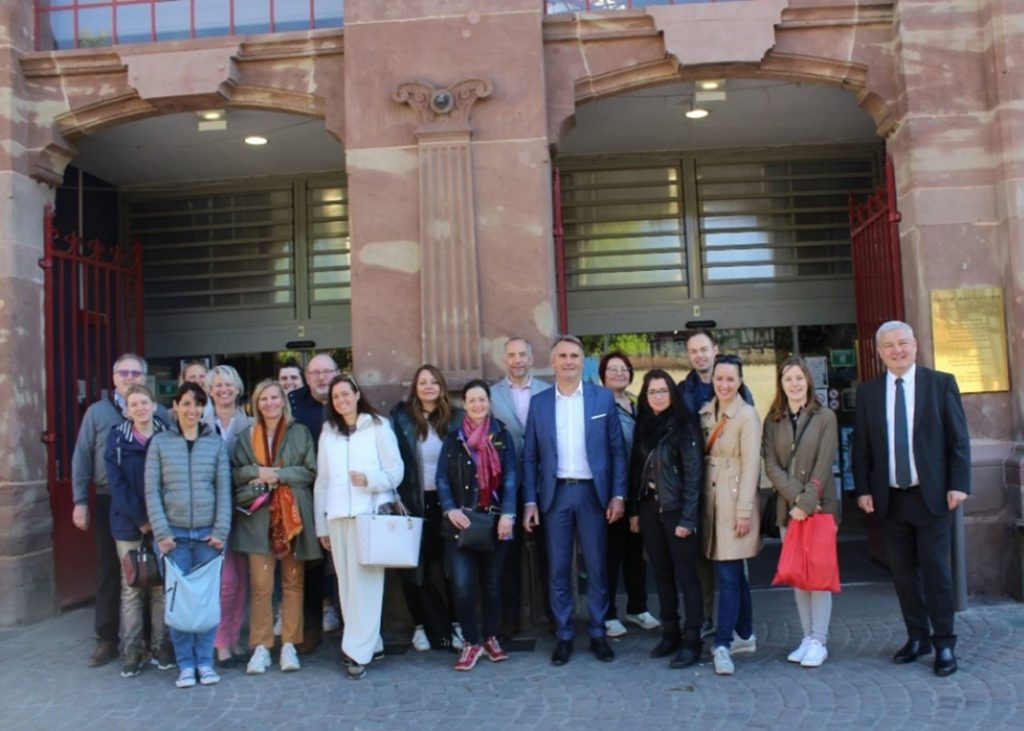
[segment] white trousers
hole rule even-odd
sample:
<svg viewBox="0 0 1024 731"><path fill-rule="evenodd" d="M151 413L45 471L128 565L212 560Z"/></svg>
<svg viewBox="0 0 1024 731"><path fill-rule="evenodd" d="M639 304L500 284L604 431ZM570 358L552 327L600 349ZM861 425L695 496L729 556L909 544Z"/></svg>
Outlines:
<svg viewBox="0 0 1024 731"><path fill-rule="evenodd" d="M384 567L361 565L358 560L356 521L353 517L328 520L328 530L335 570L338 582L339 596L344 623L343 636L341 646L342 652L360 665L368 665L372 660L374 648L380 635L385 573Z"/></svg>

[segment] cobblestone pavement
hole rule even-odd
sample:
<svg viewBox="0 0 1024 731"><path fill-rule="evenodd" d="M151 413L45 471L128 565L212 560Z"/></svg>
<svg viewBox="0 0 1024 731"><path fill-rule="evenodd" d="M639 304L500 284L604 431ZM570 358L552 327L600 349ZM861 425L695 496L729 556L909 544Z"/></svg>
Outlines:
<svg viewBox="0 0 1024 731"><path fill-rule="evenodd" d="M731 729L820 728L837 729L1024 728L1024 604L976 599L957 619L959 672L946 680L934 676L929 659L898 667L889 659L906 637L890 585L849 586L836 598L827 663L813 671L787 663L785 657L800 635L791 593L786 590L754 592L757 654L736 657L736 676L716 677L709 664L677 671L646 656L658 635L635 630L613 643L618 657L611 665L595 661L581 636L571 663L559 669L548 662L553 640L542 637L535 652L516 652L501 666L483 660L472 673L455 673L451 666L455 656L438 652L391 655L372 666L366 680L351 683L341 675L335 634L297 673L281 674L275 667L264 676L247 677L242 669L223 670L220 685L179 691L172 685L176 673L148 668L139 678L120 679L117 662L95 670L83 664L92 648L90 607L30 627L0 632L0 729L131 729L139 731L185 729L444 729L448 731L518 728L661 729L690 727Z"/></svg>

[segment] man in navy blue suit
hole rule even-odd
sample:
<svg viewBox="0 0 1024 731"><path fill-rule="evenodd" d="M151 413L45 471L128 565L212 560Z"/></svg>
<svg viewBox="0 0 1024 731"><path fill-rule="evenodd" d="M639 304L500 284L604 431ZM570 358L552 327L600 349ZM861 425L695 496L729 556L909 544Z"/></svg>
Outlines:
<svg viewBox="0 0 1024 731"><path fill-rule="evenodd" d="M571 658L574 634L571 571L575 537L579 540L587 573L590 648L599 661L610 662L615 656L605 636L604 620L609 606L606 563L607 525L623 518L627 478L627 454L612 392L602 387L582 382L584 351L580 339L564 334L551 347L551 364L556 376L555 388L543 391L531 399L525 435L523 458L524 529L531 533L543 514L546 546L550 570L549 587L551 608L555 618L557 643L551 659L553 665L564 665Z"/></svg>

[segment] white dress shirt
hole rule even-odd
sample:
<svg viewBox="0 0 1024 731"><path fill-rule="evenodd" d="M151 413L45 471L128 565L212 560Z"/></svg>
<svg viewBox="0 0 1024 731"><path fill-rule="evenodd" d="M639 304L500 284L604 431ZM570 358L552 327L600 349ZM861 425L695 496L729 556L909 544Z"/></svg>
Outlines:
<svg viewBox="0 0 1024 731"><path fill-rule="evenodd" d="M911 485L918 485L919 481L913 446L914 433L913 428L915 411L916 363L902 376L906 407L907 429L908 438ZM888 449L889 460L888 471L890 487L898 487L896 476L894 433L894 420L896 385L896 376L887 370L886 377L886 414Z"/></svg>
<svg viewBox="0 0 1024 731"><path fill-rule="evenodd" d="M581 380L577 388L571 395L564 396L555 385L555 416L557 459L556 478L561 479L592 479L593 475L587 458L585 438L585 419L583 385Z"/></svg>

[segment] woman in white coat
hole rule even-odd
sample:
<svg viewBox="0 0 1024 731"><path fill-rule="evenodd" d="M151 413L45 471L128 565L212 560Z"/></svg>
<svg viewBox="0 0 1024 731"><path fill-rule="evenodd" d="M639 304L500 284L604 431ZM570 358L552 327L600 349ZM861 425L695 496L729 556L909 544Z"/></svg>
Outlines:
<svg viewBox="0 0 1024 731"><path fill-rule="evenodd" d="M354 681L363 678L379 637L385 574L385 568L378 566L364 566L359 563L355 516L374 513L377 505L394 499L404 472L396 438L388 421L373 408L349 373L334 376L330 386L327 416L319 441L316 479L314 489L316 531L323 548L332 551L345 627L342 644L347 676Z"/></svg>

